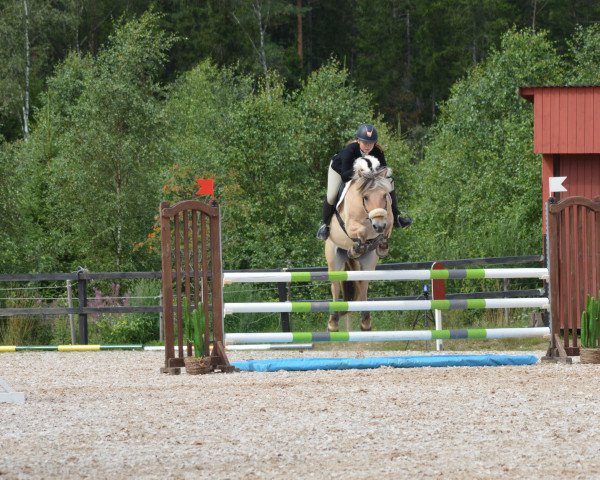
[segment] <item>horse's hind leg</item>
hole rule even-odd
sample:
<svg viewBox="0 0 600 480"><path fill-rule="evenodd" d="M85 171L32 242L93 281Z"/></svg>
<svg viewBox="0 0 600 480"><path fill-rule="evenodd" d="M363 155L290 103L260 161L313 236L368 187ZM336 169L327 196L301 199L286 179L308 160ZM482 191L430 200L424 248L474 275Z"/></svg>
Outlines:
<svg viewBox="0 0 600 480"><path fill-rule="evenodd" d="M346 259L345 255L329 240L326 243L325 252L329 271L338 271L342 270ZM339 324L340 312L332 312L329 318L327 328L328 331L336 332L339 331ZM331 288L333 301L336 301L342 298L342 286L340 281L332 281Z"/></svg>
<svg viewBox="0 0 600 480"><path fill-rule="evenodd" d="M339 326L340 312L332 312L329 317L327 328L327 330L331 332L335 332L339 331ZM341 282L337 281L333 281L331 287L333 301L338 301L341 297L342 287Z"/></svg>
<svg viewBox="0 0 600 480"><path fill-rule="evenodd" d="M355 300L360 301L366 301L367 299L368 281L356 281L355 284L356 291L355 296ZM361 331L369 331L372 329L371 322L370 311L362 311L361 316L360 327Z"/></svg>
<svg viewBox="0 0 600 480"><path fill-rule="evenodd" d="M361 270L375 270L377 263L377 255L373 250L367 254L361 257L359 261ZM368 291L369 281L357 281L356 284L355 300L360 301L366 301L368 297ZM361 312L361 318L360 327L362 331L370 331L372 328L370 312L369 311Z"/></svg>

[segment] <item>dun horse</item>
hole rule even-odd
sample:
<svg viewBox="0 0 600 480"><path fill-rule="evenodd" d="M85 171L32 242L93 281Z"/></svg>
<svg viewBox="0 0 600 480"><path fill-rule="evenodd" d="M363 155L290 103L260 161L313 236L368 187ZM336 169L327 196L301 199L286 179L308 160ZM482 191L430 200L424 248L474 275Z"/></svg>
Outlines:
<svg viewBox="0 0 600 480"><path fill-rule="evenodd" d="M335 217L331 221L329 237L325 245L325 253L329 271L354 270L374 270L379 257L388 255L388 240L393 227L393 217L391 209L391 199L389 193L393 188L390 176L392 171L387 168L379 168L378 160L370 156L356 160L354 167L354 177L346 186L342 199L338 205ZM335 280L332 284L333 301L341 300L342 294L345 301L367 301L368 281L339 282ZM332 312L328 322L328 331L338 331L340 315L347 315L348 312ZM364 331L371 330L370 312L361 312L360 328Z"/></svg>

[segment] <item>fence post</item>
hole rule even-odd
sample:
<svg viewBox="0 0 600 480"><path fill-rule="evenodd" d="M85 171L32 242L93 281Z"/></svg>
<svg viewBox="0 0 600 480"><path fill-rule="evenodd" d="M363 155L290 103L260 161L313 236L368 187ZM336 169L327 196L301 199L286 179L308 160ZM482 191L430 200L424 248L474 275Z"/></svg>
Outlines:
<svg viewBox="0 0 600 480"><path fill-rule="evenodd" d="M445 281L440 279L435 279L431 281L432 285L432 300L439 300L446 299ZM442 330L442 311L436 308L434 311L435 326L436 330ZM446 268L442 262L434 262L431 267L432 270L440 270ZM436 339L436 351L444 351L443 340L439 339Z"/></svg>
<svg viewBox="0 0 600 480"><path fill-rule="evenodd" d="M70 326L71 340L71 344L76 344L76 338L74 322L73 313L68 314ZM71 280L67 280L66 283L67 292L68 306L69 308L73 308L72 289Z"/></svg>
<svg viewBox="0 0 600 480"><path fill-rule="evenodd" d="M88 271L85 269L80 267L77 272L78 278L78 291L79 309L87 307L87 279L81 277L81 273L85 273ZM87 313L81 313L81 310L78 315L79 323L79 334L80 344L88 345L88 328Z"/></svg>

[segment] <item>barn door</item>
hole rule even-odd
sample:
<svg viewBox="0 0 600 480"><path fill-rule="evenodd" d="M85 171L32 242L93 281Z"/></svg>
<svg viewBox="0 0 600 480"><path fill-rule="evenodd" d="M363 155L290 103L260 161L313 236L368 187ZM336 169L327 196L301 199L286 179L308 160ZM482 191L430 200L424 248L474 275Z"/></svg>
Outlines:
<svg viewBox="0 0 600 480"><path fill-rule="evenodd" d="M600 287L600 197L593 200L575 195L558 202L551 198L548 207L548 227L552 328L552 342L547 356L556 358L575 355L579 355L578 331L580 324L580 317L585 305L585 301L588 294L596 295ZM558 338L561 333L563 338Z"/></svg>
<svg viewBox="0 0 600 480"><path fill-rule="evenodd" d="M230 368L224 349L222 278L222 269L220 235L220 214L218 205L215 201L210 205L194 200L179 202L171 208L167 202L162 202L160 206L163 311L165 344L165 365L160 371L164 373L178 374L184 363L184 356L192 355L192 346L184 340L183 317L184 297L190 309L202 306L205 315L204 336L204 351L212 356L212 368L227 372Z"/></svg>

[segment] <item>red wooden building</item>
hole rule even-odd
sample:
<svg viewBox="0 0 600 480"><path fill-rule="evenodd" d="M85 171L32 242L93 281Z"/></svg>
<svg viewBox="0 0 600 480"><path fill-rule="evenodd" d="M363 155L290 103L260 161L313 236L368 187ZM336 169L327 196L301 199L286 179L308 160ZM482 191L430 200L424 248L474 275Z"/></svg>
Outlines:
<svg viewBox="0 0 600 480"><path fill-rule="evenodd" d="M542 206L543 232L546 232L546 203L553 195L555 203L549 207L549 231L553 335L563 332L563 340L553 337L548 356L579 355L578 332L581 312L584 307L587 294L597 294L600 284L600 86L576 87L523 87L519 89L520 95L534 104L534 152L542 155ZM566 192L550 193L549 182L550 177L566 177L562 185L566 188Z"/></svg>
<svg viewBox="0 0 600 480"><path fill-rule="evenodd" d="M567 176L563 184L567 191L553 195L558 199L574 196L581 196L591 199L600 196L600 86L588 87L521 87L519 91L520 95L533 103L534 111L534 152L542 155L542 189L543 213L545 209L545 204L550 196L549 187L549 177ZM545 215L543 215L543 230L545 233Z"/></svg>

